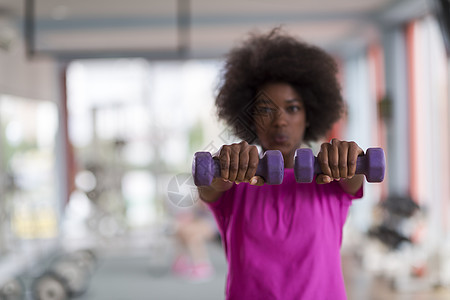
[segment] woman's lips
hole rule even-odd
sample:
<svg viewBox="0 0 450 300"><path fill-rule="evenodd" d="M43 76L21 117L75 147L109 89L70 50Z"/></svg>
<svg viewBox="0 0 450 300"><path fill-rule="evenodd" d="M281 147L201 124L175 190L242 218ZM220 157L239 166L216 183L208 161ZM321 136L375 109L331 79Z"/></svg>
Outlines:
<svg viewBox="0 0 450 300"><path fill-rule="evenodd" d="M279 144L283 144L287 142L288 140L288 136L286 135L281 134L279 135L275 135L273 139L275 143Z"/></svg>

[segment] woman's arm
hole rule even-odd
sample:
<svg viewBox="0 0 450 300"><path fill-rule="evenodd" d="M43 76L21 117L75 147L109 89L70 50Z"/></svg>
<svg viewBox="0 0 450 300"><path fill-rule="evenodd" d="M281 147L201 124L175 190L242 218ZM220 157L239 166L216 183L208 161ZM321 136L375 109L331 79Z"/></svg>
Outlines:
<svg viewBox="0 0 450 300"><path fill-rule="evenodd" d="M222 194L227 190L231 188L233 184L232 182L228 182L220 178L215 178L210 186L199 186L198 189L199 194L200 198L201 199L206 202L213 202L217 201Z"/></svg>
<svg viewBox="0 0 450 300"><path fill-rule="evenodd" d="M361 187L364 181L364 175L355 175L353 178L349 179L344 179L339 181L339 183L345 192L352 195L355 195L356 193Z"/></svg>

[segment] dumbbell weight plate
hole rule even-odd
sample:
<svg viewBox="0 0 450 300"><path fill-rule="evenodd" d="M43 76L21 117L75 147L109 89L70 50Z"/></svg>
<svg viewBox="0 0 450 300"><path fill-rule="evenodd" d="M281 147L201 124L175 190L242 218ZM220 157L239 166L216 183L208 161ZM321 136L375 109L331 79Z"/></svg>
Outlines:
<svg viewBox="0 0 450 300"><path fill-rule="evenodd" d="M84 250L78 250L69 254L68 255L68 259L73 260L76 264L79 267L85 270L90 274L88 275L93 275L94 272L96 268L97 263L97 259L93 251L86 249L82 249Z"/></svg>
<svg viewBox="0 0 450 300"><path fill-rule="evenodd" d="M78 266L75 262L68 259L61 259L53 264L51 268L52 272L56 273L61 277L65 279L67 283L67 289L69 296L77 296L83 294L87 289L89 281L89 277L88 271Z"/></svg>
<svg viewBox="0 0 450 300"><path fill-rule="evenodd" d="M68 293L66 288L67 284L64 280L57 275L51 272L46 272L34 280L32 290L33 295L33 299L38 300L65 300L69 299Z"/></svg>
<svg viewBox="0 0 450 300"><path fill-rule="evenodd" d="M22 282L17 278L14 278L4 283L0 290L0 299L5 300L20 300L24 299L24 286Z"/></svg>

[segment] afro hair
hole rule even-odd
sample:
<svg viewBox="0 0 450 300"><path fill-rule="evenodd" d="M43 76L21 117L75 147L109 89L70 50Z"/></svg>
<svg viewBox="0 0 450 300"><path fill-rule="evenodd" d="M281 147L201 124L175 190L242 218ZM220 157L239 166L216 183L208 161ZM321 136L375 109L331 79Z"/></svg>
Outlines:
<svg viewBox="0 0 450 300"><path fill-rule="evenodd" d="M232 49L227 55L218 89L216 104L218 117L226 122L232 129L236 136L250 143L257 142L254 120L252 110L254 101L264 84L280 82L290 84L300 96L305 107L308 126L305 132L303 141L308 142L315 141L324 136L334 123L341 117L344 106L340 86L337 79L337 65L333 58L320 48L306 43L287 34L278 27L265 34L251 33L248 39L239 46Z"/></svg>

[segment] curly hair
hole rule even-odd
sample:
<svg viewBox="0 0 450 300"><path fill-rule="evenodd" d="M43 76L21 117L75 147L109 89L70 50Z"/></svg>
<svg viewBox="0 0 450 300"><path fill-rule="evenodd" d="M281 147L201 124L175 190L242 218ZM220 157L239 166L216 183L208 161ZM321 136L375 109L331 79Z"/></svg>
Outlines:
<svg viewBox="0 0 450 300"><path fill-rule="evenodd" d="M278 27L265 34L252 33L248 39L240 46L233 49L228 53L219 84L216 104L218 117L226 122L233 130L236 136L253 144L257 139L252 111L253 103L261 89L265 84L278 82L290 84L300 96L305 106L308 125L305 131L304 138L305 142L315 141L322 137L341 116L343 109L343 103L340 86L337 80L337 66L333 58L319 48L308 44L284 33Z"/></svg>

